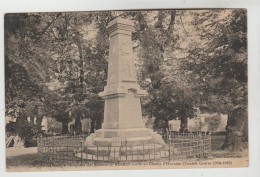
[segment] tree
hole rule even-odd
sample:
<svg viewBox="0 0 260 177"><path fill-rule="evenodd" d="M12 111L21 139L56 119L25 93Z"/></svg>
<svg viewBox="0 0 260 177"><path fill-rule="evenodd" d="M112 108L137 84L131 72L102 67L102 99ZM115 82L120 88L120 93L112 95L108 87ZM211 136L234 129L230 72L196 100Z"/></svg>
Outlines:
<svg viewBox="0 0 260 177"><path fill-rule="evenodd" d="M62 134L67 134L69 133L68 128L68 123L72 121L72 119L70 115L70 102L68 101L63 97L61 95L54 92L50 93L49 92L49 96L45 101L45 106L47 110L46 112L46 116L52 117L56 119L55 120L62 123Z"/></svg>
<svg viewBox="0 0 260 177"><path fill-rule="evenodd" d="M35 14L7 14L5 17L5 59L6 103L6 113L17 118L18 136L22 135L27 124L27 117L32 117L29 126L34 126L34 117L36 117L36 125L37 133L40 133L41 129L41 123L43 111L40 106L42 103L34 105L32 104L35 103L42 102L42 94L46 88L43 84L48 80L47 71L44 65L46 64L45 60L39 60L40 54L38 48L39 43L36 40L38 35L41 30L40 20L40 16ZM16 111L18 106L17 105L20 100L23 100L26 107L26 109L22 109L23 112L18 114Z"/></svg>
<svg viewBox="0 0 260 177"><path fill-rule="evenodd" d="M243 132L247 132L247 128L244 126L244 122L247 122L247 36L246 38L247 29L246 10L221 10L205 11L202 13L195 15L196 19L192 22L196 26L201 38L199 41L203 46L189 46L188 56L190 59L183 62L183 67L190 72L190 77L194 84L194 99L200 109L209 112L214 112L228 114L227 131L226 139L222 147L224 149L229 149L235 151L242 149L241 139Z"/></svg>
<svg viewBox="0 0 260 177"><path fill-rule="evenodd" d="M102 112L104 103L102 99L98 98L98 93L102 91L105 85L105 82L107 70L108 46L108 35L106 29L107 24L112 20L112 12L89 12L85 13L81 13L75 13L67 14L66 24L64 26L64 21L60 22L63 30L65 34L67 34L66 42L68 47L66 51L60 52L61 60L65 59L65 63L69 63L68 69L63 69L59 75L66 75L65 80L58 79L62 82L65 82L64 87L66 94L72 98L71 107L72 115L75 119L75 124L76 132L81 132L80 118L81 119L86 116L92 120L91 130L94 131L95 126L100 129L103 116L99 113ZM88 28L92 28L90 32L94 32L96 33L91 35L86 34ZM72 104L79 102L81 104L75 105ZM80 114L76 113L79 109ZM74 46L73 48L69 46ZM95 107L92 106L93 103ZM67 56L71 53L71 55Z"/></svg>
<svg viewBox="0 0 260 177"><path fill-rule="evenodd" d="M58 113L52 110L56 108L58 103L49 104L51 95L56 95L55 101L60 102L62 101L67 102L67 106L71 106L68 113L76 109L73 103L80 102L84 105L87 97L91 97L93 92L96 94L103 89L104 84L92 82L99 77L96 74L101 75L101 79L105 80L106 60L105 50L107 50L108 46L102 47L104 41L102 37L105 36L108 42L108 37L104 32L109 21L107 14L111 12L97 13L83 12L81 13L48 13L42 14L38 13L24 14L9 14L5 16L6 54L6 63L9 68L6 69L8 77L13 75L13 63L20 67L24 68L24 72L28 75L26 79L36 85L39 89L34 92L30 89L24 88L17 88L14 90L10 89L16 82L24 87L31 85L22 82L16 78L17 74L11 79L6 78L8 87L7 91L8 101L8 106L16 103L14 98L19 100L18 95L12 92L20 92L21 99L27 101L28 115L32 120L36 115L39 125L42 117L38 113L32 110L38 110L37 106L32 104L40 100L46 108L50 109L51 111L48 110L48 116L54 116L49 113L55 113L56 118L63 113ZM94 44L95 36L89 39L85 33L88 33L87 29L89 25L95 26L102 31L97 38L97 44ZM75 120L77 131L81 132L80 120L80 116L73 114ZM100 18L94 23L93 18ZM69 118L64 118L65 124ZM64 99L65 95L69 98ZM60 122L63 119L58 118Z"/></svg>

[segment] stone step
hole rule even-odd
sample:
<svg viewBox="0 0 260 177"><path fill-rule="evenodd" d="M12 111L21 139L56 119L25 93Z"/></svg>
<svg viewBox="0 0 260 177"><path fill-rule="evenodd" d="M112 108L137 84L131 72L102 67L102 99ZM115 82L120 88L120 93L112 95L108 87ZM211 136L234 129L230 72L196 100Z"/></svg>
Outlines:
<svg viewBox="0 0 260 177"><path fill-rule="evenodd" d="M154 141L152 137L150 136L145 136L143 137L133 137L123 138L119 138L119 142L118 143L123 146L136 146L146 144L153 143ZM104 147L112 146L113 142L112 143L113 139L111 138L104 138L98 137L93 141L94 145L99 146L106 146Z"/></svg>
<svg viewBox="0 0 260 177"><path fill-rule="evenodd" d="M84 147L84 148L83 152L91 155L104 156L116 156L116 154L119 154L121 156L140 155L149 154L155 153L164 149L164 146L160 144L145 144L147 145L131 146L119 146L115 147L107 146L96 146Z"/></svg>
<svg viewBox="0 0 260 177"><path fill-rule="evenodd" d="M114 155L102 155L104 156L98 155L98 156L93 154L83 153L82 154L80 153L75 154L76 157L81 158L86 160L103 161L143 161L141 160L147 161L157 159L168 158L169 156L169 151L167 151L163 150L163 151L152 152L148 154L139 154L123 155L119 155L119 154L112 156Z"/></svg>
<svg viewBox="0 0 260 177"><path fill-rule="evenodd" d="M147 136L151 135L152 131L151 129L143 128L137 128L135 129L103 129L97 130L95 133L97 138L98 137L103 138L120 137L122 138L127 137L127 138L134 137Z"/></svg>

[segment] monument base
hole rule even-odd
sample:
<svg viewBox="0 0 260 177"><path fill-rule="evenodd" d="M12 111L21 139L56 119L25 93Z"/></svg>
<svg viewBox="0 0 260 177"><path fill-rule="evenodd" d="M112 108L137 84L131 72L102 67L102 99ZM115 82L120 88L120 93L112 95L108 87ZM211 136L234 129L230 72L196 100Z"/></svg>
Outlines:
<svg viewBox="0 0 260 177"><path fill-rule="evenodd" d="M119 155L119 151L111 151L113 152L109 154L111 155L101 155L86 153L87 152L80 153L76 153L75 155L76 157L88 160L99 161L107 162L120 161L146 161L158 159L168 158L169 156L170 155L168 150L159 150L161 151L146 153L148 154L139 154L123 155Z"/></svg>
<svg viewBox="0 0 260 177"><path fill-rule="evenodd" d="M137 128L133 129L102 129L98 130L94 133L93 133L86 139L83 150L84 152L83 158L88 159L98 160L102 160L107 159L108 161L112 159L123 160L131 160L129 159L135 160L148 158L157 158L167 156L165 149L166 145L161 136L155 132L150 129L144 128Z"/></svg>

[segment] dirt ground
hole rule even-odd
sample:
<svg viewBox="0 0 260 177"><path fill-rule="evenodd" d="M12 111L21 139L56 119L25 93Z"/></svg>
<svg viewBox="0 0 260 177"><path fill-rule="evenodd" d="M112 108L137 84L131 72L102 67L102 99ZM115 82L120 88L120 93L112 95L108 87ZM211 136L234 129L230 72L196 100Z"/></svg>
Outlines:
<svg viewBox="0 0 260 177"><path fill-rule="evenodd" d="M7 148L6 151L6 156L7 158L11 157L24 155L33 154L37 153L37 147L23 148L15 148L11 147L13 148Z"/></svg>

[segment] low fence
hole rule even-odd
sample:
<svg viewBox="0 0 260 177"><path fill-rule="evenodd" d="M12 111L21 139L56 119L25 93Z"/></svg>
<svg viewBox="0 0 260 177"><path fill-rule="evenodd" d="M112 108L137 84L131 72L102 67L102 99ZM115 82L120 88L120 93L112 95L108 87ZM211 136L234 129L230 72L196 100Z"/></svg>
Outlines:
<svg viewBox="0 0 260 177"><path fill-rule="evenodd" d="M212 147L211 140L212 140L211 133L207 132L194 132L184 133L174 132L171 132L167 133L162 133L161 135L164 140L167 144L168 146L173 147L172 151L170 155L169 159L177 160L193 158L206 158L210 156L211 152L211 145Z"/></svg>
<svg viewBox="0 0 260 177"><path fill-rule="evenodd" d="M103 147L95 146L89 147L84 147L84 142L87 136L88 135L72 136L66 136L54 137L42 138L38 139L38 152L42 154L43 160L57 164L76 164L80 163L85 164L90 164L95 162L104 163L127 161L172 161L195 158L206 158L210 156L211 150L211 133L177 133L171 132L169 133L161 133L162 137L166 143L162 150L157 144L153 143L148 145L146 144L136 147L124 145L125 146L115 146Z"/></svg>
<svg viewBox="0 0 260 177"><path fill-rule="evenodd" d="M90 135L88 134L83 134L85 135L80 135L70 136L72 135L56 136L40 138L37 139L37 151L40 152L46 152L49 147L65 147L69 146L73 147L77 147L81 144L80 143L85 141L85 139Z"/></svg>

